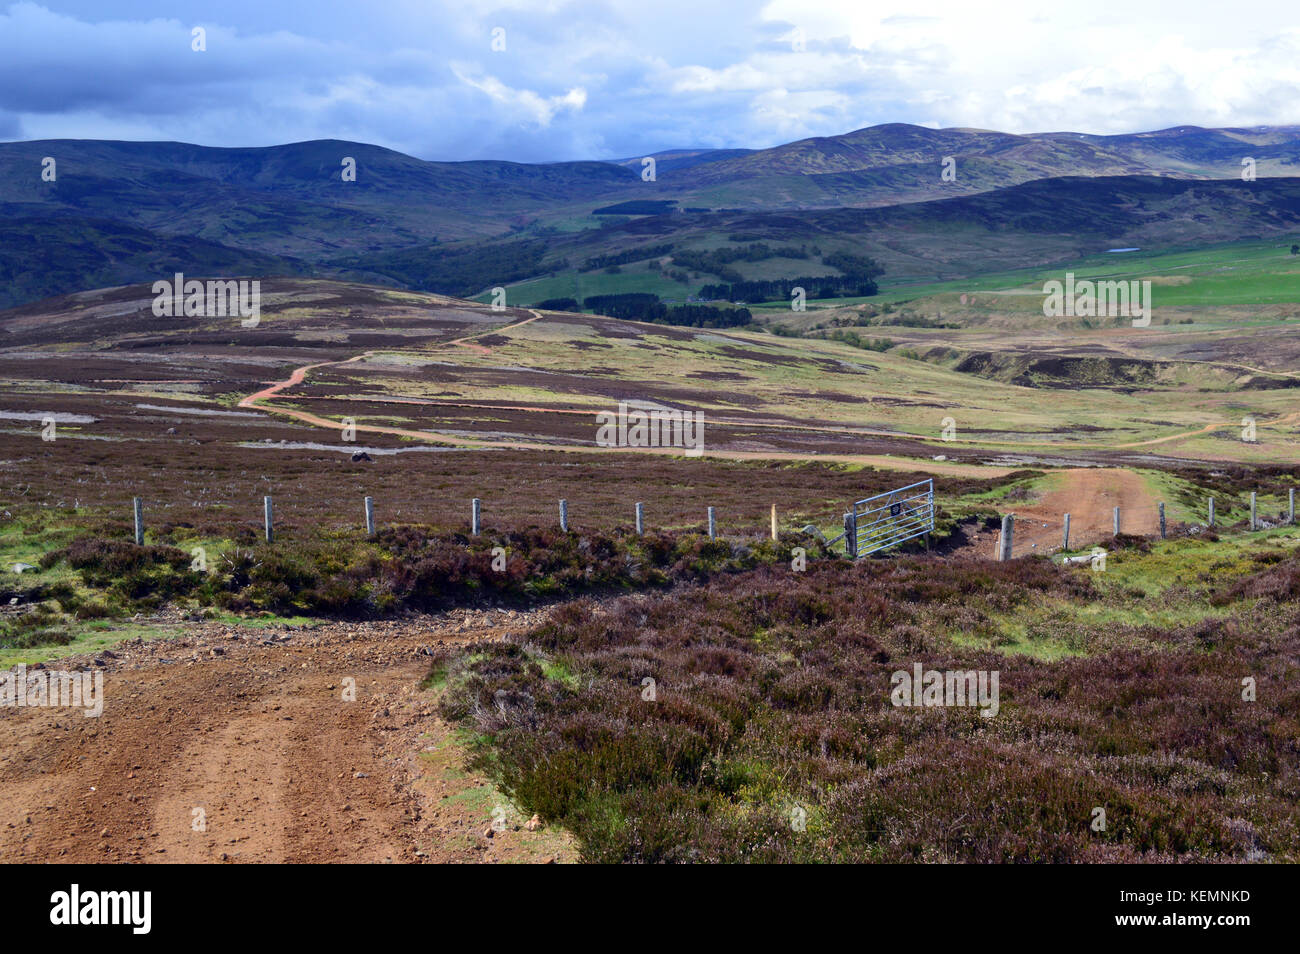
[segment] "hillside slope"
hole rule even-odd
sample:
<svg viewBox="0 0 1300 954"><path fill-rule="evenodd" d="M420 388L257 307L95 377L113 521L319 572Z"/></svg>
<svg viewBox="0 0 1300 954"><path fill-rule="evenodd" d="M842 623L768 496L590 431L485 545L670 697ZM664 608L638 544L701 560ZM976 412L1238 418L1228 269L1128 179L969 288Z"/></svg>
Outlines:
<svg viewBox="0 0 1300 954"><path fill-rule="evenodd" d="M1127 236L1154 244L1175 244L1221 229L1219 240L1289 228L1291 200L1281 178L1300 170L1300 127L1210 130L1190 127L1124 136L1053 133L1029 135L891 124L759 150L673 150L657 154L657 178L642 181L640 160L527 164L505 161L429 162L376 146L335 139L260 148L214 148L178 143L65 140L0 143L0 207L9 225L0 248L0 271L11 279L0 295L0 307L100 286L146 280L154 267L197 274L321 274L461 294L553 273L573 275L589 260L626 250L629 238L652 235L711 249L738 232L748 241L858 243L871 231L872 253L897 275L924 278L996 267L1030 248L1060 257L1103 237ZM1127 217L1116 202L1170 204L1155 181L1174 176L1187 208L1150 214L1139 203ZM992 249L960 239L934 246L934 235L955 225L996 231ZM739 270L746 279L773 279L806 266L757 260ZM1241 159L1256 158L1259 182L1240 182ZM493 252L501 243L545 240L544 255L524 246ZM1258 194L1260 202L1223 203L1233 189ZM1193 196L1185 184L1214 177L1222 181ZM694 295L698 273L669 290ZM807 263L835 275L835 266L816 254ZM940 176L944 157L953 157L955 180ZM53 182L41 175L48 157L57 163ZM355 160L355 182L342 178L346 160ZM1212 205L1203 212L1190 208L1195 195ZM1283 203L1274 215L1264 206L1278 198ZM1060 228L1049 227L1060 206Z"/></svg>

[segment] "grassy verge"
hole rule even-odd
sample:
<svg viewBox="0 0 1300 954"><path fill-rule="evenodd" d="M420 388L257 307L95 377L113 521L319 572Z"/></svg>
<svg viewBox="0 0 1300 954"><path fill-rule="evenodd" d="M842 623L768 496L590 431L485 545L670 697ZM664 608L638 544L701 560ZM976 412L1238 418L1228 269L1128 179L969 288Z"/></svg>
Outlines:
<svg viewBox="0 0 1300 954"><path fill-rule="evenodd" d="M790 560L794 547L802 546L814 557L827 554L820 544L799 534L784 534L781 540L729 541L692 533L581 533L534 529L469 536L410 526L385 527L371 539L354 532L319 532L306 540L238 543L200 539L187 529L161 533L140 547L118 535L51 533L15 524L8 528L0 555L6 562L26 557L32 568L4 579L4 614L0 618L0 651L24 652L59 645L64 652L122 628L127 619L162 609L218 620L283 626L321 617L365 619L483 604L523 604L581 594L651 589Z"/></svg>
<svg viewBox="0 0 1300 954"><path fill-rule="evenodd" d="M125 640L139 638L148 639L176 637L184 632L181 626L99 620L89 622L68 624L66 631L67 642L44 642L25 648L0 648L0 670L20 664L34 665L65 656L97 653Z"/></svg>

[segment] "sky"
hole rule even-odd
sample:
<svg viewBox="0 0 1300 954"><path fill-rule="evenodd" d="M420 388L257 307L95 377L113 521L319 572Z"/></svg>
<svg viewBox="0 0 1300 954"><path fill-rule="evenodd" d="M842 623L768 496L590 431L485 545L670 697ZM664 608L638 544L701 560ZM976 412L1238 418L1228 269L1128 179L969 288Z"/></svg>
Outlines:
<svg viewBox="0 0 1300 954"><path fill-rule="evenodd" d="M1300 5L1261 0L1235 5L1197 0L935 2L880 0L492 0L219 0L82 0L0 1L0 140L71 138L184 141L213 146L258 146L328 137L374 143L430 160L503 159L528 162L634 157L673 148L758 148L890 122L1034 132L1126 133L1182 125L1225 126L1300 124Z"/></svg>

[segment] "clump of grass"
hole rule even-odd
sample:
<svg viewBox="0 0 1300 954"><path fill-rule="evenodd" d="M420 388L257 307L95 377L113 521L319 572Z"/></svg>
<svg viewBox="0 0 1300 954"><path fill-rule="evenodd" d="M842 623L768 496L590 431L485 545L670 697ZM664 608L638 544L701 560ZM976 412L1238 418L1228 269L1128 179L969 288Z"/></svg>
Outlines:
<svg viewBox="0 0 1300 954"><path fill-rule="evenodd" d="M1300 601L1300 560L1294 556L1283 558L1277 553L1268 553L1256 557L1255 563L1263 568L1234 580L1211 595L1210 602L1215 605L1224 605L1245 599L1266 600L1273 604L1287 605Z"/></svg>
<svg viewBox="0 0 1300 954"><path fill-rule="evenodd" d="M87 598L69 583L63 580L48 582L41 581L21 582L0 584L0 605L8 611L0 621L0 649L21 649L44 645L65 645L75 637L68 625L72 619L83 620L102 618L117 614L114 609L100 602Z"/></svg>
<svg viewBox="0 0 1300 954"><path fill-rule="evenodd" d="M82 580L89 586L107 591L110 597L122 606L143 609L156 608L173 597L190 593L202 580L201 575L191 568L191 557L184 551L168 546L137 545L130 542L92 537L78 537L66 547L47 554L41 560L42 569L49 569L63 560L80 573Z"/></svg>

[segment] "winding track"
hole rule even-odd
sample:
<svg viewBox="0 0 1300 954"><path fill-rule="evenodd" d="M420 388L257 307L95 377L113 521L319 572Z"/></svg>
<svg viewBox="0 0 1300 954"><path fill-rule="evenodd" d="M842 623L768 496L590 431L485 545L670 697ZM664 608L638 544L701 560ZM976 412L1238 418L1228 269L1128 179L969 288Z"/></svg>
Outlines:
<svg viewBox="0 0 1300 954"><path fill-rule="evenodd" d="M720 459L751 460L818 461L871 465L882 469L913 470L921 468L937 473L968 476L1000 476L1010 472L1010 468L897 458L885 455L807 454L783 452L727 451L705 450L703 456ZM355 431L416 439L454 446L587 453L634 453L681 456L679 448L577 446L473 437L434 431L357 424ZM283 415L317 427L341 431L342 424L311 412L265 403L303 382L309 372L324 367L341 366L363 360L386 349L372 349L346 359L309 364L293 370L290 376L242 399L238 406ZM1217 423L1168 435L1131 442L1090 445L1089 450L1126 450L1155 446L1209 433L1228 424ZM466 402L408 401L393 399L398 403L418 403L427 405L589 416L590 411L547 408L527 405L480 405ZM444 346L469 348L479 354L491 354L491 348L474 343L475 337L506 332L544 318L540 310L528 309L532 317L506 325L483 330L451 340ZM845 434L845 428L716 418L717 423L732 426ZM934 442L934 435L872 429L854 429L853 433L868 436ZM1300 411L1258 422L1260 426L1280 426L1300 422ZM1026 443L1025 450L1047 447L1077 447L1073 442L1055 440ZM955 444L1007 449L1004 443L975 439L958 439ZM1249 370L1300 378L1300 373Z"/></svg>
<svg viewBox="0 0 1300 954"><path fill-rule="evenodd" d="M473 438L433 431L358 424L354 430L361 432L406 437L454 446L579 453L635 453L682 457L682 449L672 447L602 447L595 445L576 446L495 439ZM302 410L263 403L302 383L309 372L322 367L344 365L363 360L379 351L369 350L355 356L337 361L318 362L295 369L285 381L276 382L242 399L238 406L284 415L308 424L333 430L342 430L342 423ZM923 462L880 455L803 454L782 452L719 451L705 449L702 455L711 458L737 460L773 460L864 464L884 469L915 471ZM1002 476L1010 472L1010 468L928 461L923 463L927 471L959 476ZM447 345L471 348L480 353L491 353L489 348L473 343L472 339L483 335L504 332L542 318L541 312L528 308L533 317L498 328L488 329L450 341ZM891 431L858 431L866 436L879 436L927 439L923 436ZM721 422L756 427L788 428L783 424L744 422ZM548 413L553 409L537 407L522 407L517 409ZM793 425L798 428L825 430L842 434L844 430Z"/></svg>

